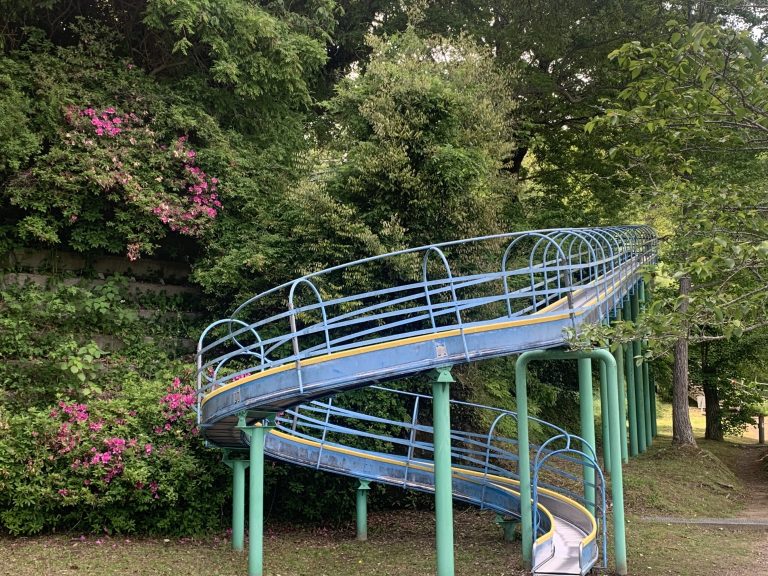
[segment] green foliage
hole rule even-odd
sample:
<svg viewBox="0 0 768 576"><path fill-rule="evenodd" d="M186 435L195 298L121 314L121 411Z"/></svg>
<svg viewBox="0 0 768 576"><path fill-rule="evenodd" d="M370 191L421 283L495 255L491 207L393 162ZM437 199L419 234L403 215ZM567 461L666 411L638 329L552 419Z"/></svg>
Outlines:
<svg viewBox="0 0 768 576"><path fill-rule="evenodd" d="M171 51L174 56L195 56L207 62L209 75L218 84L232 88L235 95L255 100L264 98L283 101L284 105L308 104L307 73L320 67L325 59L323 43L332 24L333 1L325 0L307 3L314 9L314 18L301 18L286 10L280 18L261 5L241 0L209 1L194 1L148 0L144 22L150 29L169 34L173 42ZM317 37L305 33L306 30Z"/></svg>
<svg viewBox="0 0 768 576"><path fill-rule="evenodd" d="M20 411L0 406L0 525L13 534L33 534L46 530L79 528L82 532L192 534L219 527L225 495L224 474L216 452L204 449L197 435L195 414L189 409L195 400L194 390L173 377L165 370L149 380L126 371L120 382L113 382L108 389L85 404L64 397L51 407L33 407Z"/></svg>
<svg viewBox="0 0 768 576"><path fill-rule="evenodd" d="M327 105L333 125L330 132L337 159L327 185L333 195L355 206L364 222L373 229L394 224L402 227L413 245L493 232L499 229L499 210L491 207L503 204L502 190L507 193L510 183L500 170L511 149L508 119L512 109L504 80L493 67L489 53L467 40L425 40L411 30L384 40L370 38L373 53L364 73L350 76L339 84L336 95Z"/></svg>
<svg viewBox="0 0 768 576"><path fill-rule="evenodd" d="M40 144L39 138L30 125L28 113L32 103L24 93L18 89L12 73L18 71L9 66L5 68L6 74L0 75L0 140L4 143L0 153L0 175L18 170L32 154L36 152Z"/></svg>
<svg viewBox="0 0 768 576"><path fill-rule="evenodd" d="M47 289L31 283L26 285L7 284L0 288L0 361L0 402L15 410L49 404L64 396L83 401L104 391L113 382L119 382L126 369L146 378L168 362L168 351L173 350L173 340L188 335L174 316L168 317L168 309L160 310L161 315L148 325L146 320L139 319L125 277L113 277L106 282L69 285L54 279ZM151 335L153 342L145 340Z"/></svg>

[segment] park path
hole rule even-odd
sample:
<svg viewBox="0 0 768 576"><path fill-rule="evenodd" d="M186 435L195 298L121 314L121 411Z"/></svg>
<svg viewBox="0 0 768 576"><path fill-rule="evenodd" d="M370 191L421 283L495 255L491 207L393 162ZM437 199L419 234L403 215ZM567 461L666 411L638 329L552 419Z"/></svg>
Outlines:
<svg viewBox="0 0 768 576"><path fill-rule="evenodd" d="M768 446L755 444L741 444L735 459L731 464L734 472L744 485L745 491L746 505L739 517L749 521L768 520ZM756 540L753 549L754 553L752 565L753 574L764 574L768 563L768 529L756 531Z"/></svg>

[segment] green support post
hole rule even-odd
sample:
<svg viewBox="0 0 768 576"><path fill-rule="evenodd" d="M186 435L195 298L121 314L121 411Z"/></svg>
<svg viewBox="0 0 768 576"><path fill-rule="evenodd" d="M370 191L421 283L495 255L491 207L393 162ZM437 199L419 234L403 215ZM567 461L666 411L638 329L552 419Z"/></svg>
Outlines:
<svg viewBox="0 0 768 576"><path fill-rule="evenodd" d="M238 422L238 427L248 435L250 443L249 498L249 540L248 563L248 576L263 576L263 523L264 501L263 497L264 463L264 446L266 435L273 426L274 413L262 422L258 422L251 426L246 425L245 415L241 415Z"/></svg>
<svg viewBox="0 0 768 576"><path fill-rule="evenodd" d="M642 377L644 397L644 412L646 419L645 425L646 439L647 448L651 446L653 441L652 403L654 400L651 391L649 377L649 369L648 364L645 360L644 353L647 347L647 341L642 341L641 346L641 353L643 354L642 371ZM641 311L645 311L647 301L644 281L640 279L639 284L639 303Z"/></svg>
<svg viewBox="0 0 768 576"><path fill-rule="evenodd" d="M359 485L356 491L356 539L359 541L367 541L367 496L370 489L370 480L364 479L359 479Z"/></svg>
<svg viewBox="0 0 768 576"><path fill-rule="evenodd" d="M578 358L579 397L580 411L581 435L583 440L582 453L589 454L596 448L595 435L595 426L591 362L591 358ZM584 492L586 506L594 515L595 507L595 469L585 464L583 468Z"/></svg>
<svg viewBox="0 0 768 576"><path fill-rule="evenodd" d="M527 363L536 357L532 353L527 352L519 356L515 364L516 405L518 417L518 474L519 480L521 533L523 565L525 569L530 570L532 566L533 524L531 494L530 456L528 420L527 385Z"/></svg>
<svg viewBox="0 0 768 576"><path fill-rule="evenodd" d="M627 575L626 539L624 509L623 476L621 465L621 457L619 444L621 436L619 426L619 413L617 365L608 351L602 350L605 356L608 380L608 398L610 409L610 421L612 443L611 448L611 465L613 471L611 475L611 495L613 502L614 532L614 556L617 574L623 576Z"/></svg>
<svg viewBox="0 0 768 576"><path fill-rule="evenodd" d="M637 365L637 358L641 356L641 344L639 340L635 340L631 343L632 353L632 369L634 373L635 401L637 416L638 451L641 453L645 452L647 447L645 403L642 370L642 365ZM639 301L638 294L636 291L631 297L632 321L636 322L639 315Z"/></svg>
<svg viewBox="0 0 768 576"><path fill-rule="evenodd" d="M233 474L232 538L232 549L241 553L244 549L245 502L245 470L249 465L249 461L243 458L233 459L229 457L229 452L224 450L224 463L232 469Z"/></svg>
<svg viewBox="0 0 768 576"><path fill-rule="evenodd" d="M617 365L617 381L619 409L620 431L621 454L623 463L628 462L628 442L627 421L626 392L625 388L626 382L624 370L624 350L622 345L617 345L613 353L614 358ZM619 309L617 312L617 320L621 321L622 317L622 313Z"/></svg>
<svg viewBox="0 0 768 576"><path fill-rule="evenodd" d="M652 392L650 384L648 363L644 359L642 366L645 405L646 425L646 443L649 448L653 442L653 425L655 419L653 413L654 412L655 396Z"/></svg>
<svg viewBox="0 0 768 576"><path fill-rule="evenodd" d="M602 443L603 457L603 466L610 475L610 433L607 382L606 368L605 363L601 361L599 370L600 390L601 414Z"/></svg>
<svg viewBox="0 0 768 576"><path fill-rule="evenodd" d="M624 366L626 373L628 414L629 416L630 456L637 456L639 452L638 447L638 438L637 415L636 396L634 374L632 355L632 345L629 343L622 346L625 358ZM632 320L630 299L626 298L624 304L624 318L628 320Z"/></svg>
<svg viewBox="0 0 768 576"><path fill-rule="evenodd" d="M617 365L612 355L606 350L601 349L585 352L531 351L523 353L518 357L515 368L516 386L516 397L518 416L518 470L520 485L520 496L523 562L526 568L531 569L533 539L530 464L530 450L528 428L527 389L527 366L530 361L539 359L564 360L591 358L605 362L607 369L607 379L611 444L610 451L611 464L613 472L611 476L611 493L613 504L614 532L614 557L616 572L619 576L625 576L627 572L626 539L620 442L617 373Z"/></svg>
<svg viewBox="0 0 768 576"><path fill-rule="evenodd" d="M451 373L451 367L441 367L433 371L433 425L434 467L436 525L437 576L454 576L454 546L452 497L452 482L450 408L449 398L450 383L454 382Z"/></svg>
<svg viewBox="0 0 768 576"><path fill-rule="evenodd" d="M495 519L495 523L503 529L504 541L510 543L519 538L519 532L520 524L519 520L506 518L502 515L497 513Z"/></svg>
<svg viewBox="0 0 768 576"><path fill-rule="evenodd" d="M657 408L656 403L656 391L655 382L651 368L651 364L648 364L649 374L649 384L650 392L652 400L651 404L651 408L652 416L651 414L652 435L654 438L658 435L657 426L657 416L656 412Z"/></svg>

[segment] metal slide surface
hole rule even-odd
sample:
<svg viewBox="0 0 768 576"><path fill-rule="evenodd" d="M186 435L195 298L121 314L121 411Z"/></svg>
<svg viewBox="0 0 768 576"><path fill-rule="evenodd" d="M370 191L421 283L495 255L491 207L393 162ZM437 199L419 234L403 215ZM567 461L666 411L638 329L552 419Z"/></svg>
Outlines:
<svg viewBox="0 0 768 576"><path fill-rule="evenodd" d="M418 248L362 260L308 275L254 297L237 308L231 316L213 323L202 334L198 348L198 412L203 433L210 443L225 448L244 448L247 442L236 427L238 414L246 413L250 422L280 411L292 417L290 427L282 416L279 430L268 436L266 449L273 457L330 471L428 491L432 486L428 442L417 440L430 431L425 427L413 429L410 447L396 446L391 453L349 447L367 436L365 429L339 430L336 408L315 401L348 390L372 386L433 368L567 344L567 332L577 333L587 325L607 321L639 280L644 265L653 261L656 244L655 232L644 226L586 229L561 229L513 233ZM575 497L544 489L539 491L541 509L534 548L534 571L540 574L584 574L598 559L595 517ZM454 496L512 517L520 513L513 474L507 465L516 461L513 446L492 465L490 455L499 440L492 429L486 435L453 431ZM325 405L326 416L311 424L305 417ZM347 412L342 418L365 421L367 415ZM485 446L486 459L478 462L476 451Z"/></svg>

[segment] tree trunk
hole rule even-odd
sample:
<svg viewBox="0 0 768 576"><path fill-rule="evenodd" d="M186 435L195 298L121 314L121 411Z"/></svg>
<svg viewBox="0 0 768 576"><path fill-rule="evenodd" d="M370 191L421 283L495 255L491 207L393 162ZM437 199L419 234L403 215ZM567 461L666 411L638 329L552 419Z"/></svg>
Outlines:
<svg viewBox="0 0 768 576"><path fill-rule="evenodd" d="M697 446L693 433L688 410L688 322L684 317L683 322L683 334L677 341L674 348L673 393L672 403L673 445L682 446ZM680 297L679 312L684 316L688 308L688 296L691 285L690 277L684 275L679 282L679 293Z"/></svg>
<svg viewBox="0 0 768 576"><path fill-rule="evenodd" d="M706 412L706 417L705 438L711 440L722 441L724 436L721 424L721 411L719 401L719 396L716 381L716 375L708 360L708 356L710 344L707 342L701 342L701 359L702 385L705 398Z"/></svg>

